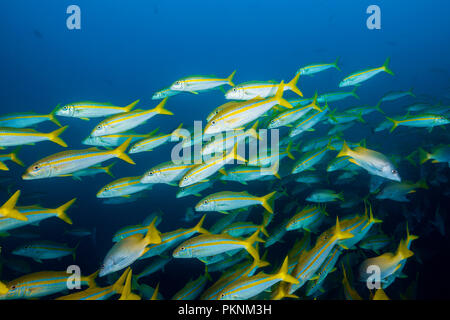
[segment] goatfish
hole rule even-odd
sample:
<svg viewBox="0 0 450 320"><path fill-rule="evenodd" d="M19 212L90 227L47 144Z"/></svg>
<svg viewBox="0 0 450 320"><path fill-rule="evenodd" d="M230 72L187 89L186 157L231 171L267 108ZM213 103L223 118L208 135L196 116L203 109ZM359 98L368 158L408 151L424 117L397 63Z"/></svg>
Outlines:
<svg viewBox="0 0 450 320"><path fill-rule="evenodd" d="M105 103L89 101L85 101L73 103L66 104L60 107L57 107L55 114L59 116L77 118L84 120L88 120L91 118L103 117L110 116L122 113L127 113L131 111L140 100L137 100L126 106L122 107L116 106L110 103Z"/></svg>
<svg viewBox="0 0 450 320"><path fill-rule="evenodd" d="M220 234L216 235L212 234L206 234L194 237L182 243L174 250L173 255L174 258L198 258L212 256L237 249L244 249L252 256L255 261L259 261L259 252L252 246L256 242L265 242L258 237L259 231L258 230L248 238L244 240L239 238L237 238L224 234Z"/></svg>
<svg viewBox="0 0 450 320"><path fill-rule="evenodd" d="M198 298L203 291L208 281L213 281L208 273L208 269L206 267L205 271L205 275L201 275L197 278L188 282L188 283L171 298L171 300L194 300Z"/></svg>
<svg viewBox="0 0 450 320"><path fill-rule="evenodd" d="M415 97L415 93L414 95L413 90L412 87L410 90L406 91L392 91L387 93L381 98L380 103L383 102L398 100L399 99L408 96Z"/></svg>
<svg viewBox="0 0 450 320"><path fill-rule="evenodd" d="M273 192L265 196L261 197L254 196L245 191L241 192L224 191L222 192L215 193L204 198L195 206L195 211L216 211L227 214L231 210L256 205L262 205L265 209L271 213L273 213L272 202L275 195L276 191Z"/></svg>
<svg viewBox="0 0 450 320"><path fill-rule="evenodd" d="M70 206L77 200L75 198L57 208L43 208L39 206L16 207L15 209L28 220L25 221L8 217L0 217L0 232L18 228L26 225L33 224L37 224L41 221L45 220L52 217L57 217L67 223L72 225L72 220L67 216L66 212Z"/></svg>
<svg viewBox="0 0 450 320"><path fill-rule="evenodd" d="M343 192L337 193L335 191L327 189L320 189L313 191L306 199L306 201L320 203L331 202L339 200L344 201L343 194Z"/></svg>
<svg viewBox="0 0 450 320"><path fill-rule="evenodd" d="M401 202L409 202L409 200L406 196L411 193L415 192L417 188L428 189L428 187L425 180L422 179L416 183L406 182L391 182L384 186L382 190L377 194L376 199L388 199Z"/></svg>
<svg viewBox="0 0 450 320"><path fill-rule="evenodd" d="M95 166L89 167L85 169L77 171L71 174L62 175L65 176L63 177L69 176L76 180L81 180L82 177L95 176L95 175L104 173L114 178L114 176L111 171L111 168L117 163L115 162L114 162L110 164L110 165L102 167L103 166Z"/></svg>
<svg viewBox="0 0 450 320"><path fill-rule="evenodd" d="M288 257L286 257L282 265L277 273L273 274L257 273L259 274L249 277L243 277L224 288L222 292L219 295L218 300L246 300L251 298L266 290L281 281L283 281L294 284L299 284L298 280L288 274Z"/></svg>
<svg viewBox="0 0 450 320"><path fill-rule="evenodd" d="M141 178L140 182L146 184L153 183L151 184L159 183L163 183L172 185L178 182L186 173L197 165L195 164L180 164L169 161L160 164L152 168L145 173Z"/></svg>
<svg viewBox="0 0 450 320"><path fill-rule="evenodd" d="M68 284L72 281L73 274L62 271L41 271L22 276L7 283L8 292L4 295L0 295L0 300L21 299L31 299L43 297L64 291L68 289ZM90 287L95 286L95 278L97 277L98 271L88 276L81 276L79 279L79 285L86 285Z"/></svg>
<svg viewBox="0 0 450 320"><path fill-rule="evenodd" d="M124 288L124 283L127 277L130 272L130 268L127 268L114 284L106 287L98 287L94 284L88 289L71 294L59 297L54 300L106 300L114 296L114 295L121 294Z"/></svg>
<svg viewBox="0 0 450 320"><path fill-rule="evenodd" d="M338 153L337 157L341 157L346 156L350 157L349 161L363 168L368 171L372 175L376 175L388 179L400 182L401 180L400 176L391 161L387 157L380 153L360 146L353 149L353 150L349 148L344 140L341 151Z"/></svg>
<svg viewBox="0 0 450 320"><path fill-rule="evenodd" d="M98 124L92 131L90 135L94 137L108 135L127 131L132 129L144 123L157 114L173 115L173 113L164 108L168 98L165 98L162 102L158 104L155 108L147 110L138 109L136 110L111 116L107 118Z"/></svg>
<svg viewBox="0 0 450 320"><path fill-rule="evenodd" d="M43 141L50 141L67 148L67 144L59 137L69 126L65 126L49 133L42 133L37 131L33 129L23 128L0 128L0 146L5 147L16 146L23 145L32 144Z"/></svg>
<svg viewBox="0 0 450 320"><path fill-rule="evenodd" d="M179 187L183 187L188 186L201 181L207 181L209 177L216 173L216 172L220 170L227 164L236 160L245 164L246 160L237 154L237 143L233 148L228 154L219 156L212 159L203 163L197 165L188 171L186 173L179 182Z"/></svg>
<svg viewBox="0 0 450 320"><path fill-rule="evenodd" d="M169 88L173 91L179 91L188 92L196 94L201 91L205 91L220 87L227 84L233 87L235 85L232 81L236 71L233 71L231 75L227 78L218 78L215 76L189 76L178 80L173 83Z"/></svg>
<svg viewBox="0 0 450 320"><path fill-rule="evenodd" d="M448 145L442 145L435 148L429 153L424 150L425 149L419 148L419 158L420 164L422 164L429 160L432 160L432 163L448 163L448 164L450 168L450 146Z"/></svg>
<svg viewBox="0 0 450 320"><path fill-rule="evenodd" d="M226 131L226 132L216 136L214 136L214 140L208 143L203 147L201 152L203 156L219 153L221 154L225 151L231 149L234 145L245 141L245 139L251 137L258 140L261 140L256 130L258 126L258 120L249 129L245 130L238 130Z"/></svg>
<svg viewBox="0 0 450 320"><path fill-rule="evenodd" d="M159 255L172 248L194 235L198 233L203 234L210 234L207 230L202 227L206 215L204 215L197 224L193 227L188 229L180 228L176 230L169 232L161 234L161 243L148 246L148 251L140 259L144 259L158 255Z"/></svg>
<svg viewBox="0 0 450 320"><path fill-rule="evenodd" d="M241 128L247 124L250 123L259 118L268 111L278 104L287 108L293 108L293 106L283 98L284 82L282 81L279 85L276 93L274 97L263 99L254 99L250 100L245 103L233 105L217 113L207 124L204 129L204 134L212 134L239 128Z"/></svg>
<svg viewBox="0 0 450 320"><path fill-rule="evenodd" d="M381 72L385 72L391 75L395 74L388 68L390 60L389 56L385 61L383 65L383 66L377 68L367 69L353 73L345 78L339 83L339 87L343 87L359 85L361 83L368 80L376 75Z"/></svg>
<svg viewBox="0 0 450 320"><path fill-rule="evenodd" d="M148 151L152 151L156 148L163 145L168 142L171 141L173 135L178 129L182 127L181 123L173 132L166 134L157 134L159 135L151 134L149 135L145 138L136 142L134 145L132 145L129 151L130 154L138 153Z"/></svg>
<svg viewBox="0 0 450 320"><path fill-rule="evenodd" d="M290 124L296 121L311 110L314 109L320 112L323 110L317 105L317 94L316 92L313 102L305 106L296 107L292 109L282 112L274 117L269 123L268 129L277 128L283 126L291 126Z"/></svg>
<svg viewBox="0 0 450 320"><path fill-rule="evenodd" d="M133 160L125 153L131 140L130 138L114 150L108 150L104 151L96 148L92 148L81 150L74 150L66 151L54 154L40 160L31 165L22 176L23 180L41 179L70 174L77 171L88 168L113 158L118 158L131 164L135 164Z"/></svg>
<svg viewBox="0 0 450 320"><path fill-rule="evenodd" d="M116 243L108 252L100 269L99 277L101 277L127 267L139 258L149 250L147 247L150 244L157 244L161 243L161 238L160 233L154 225L156 217L151 224L147 228L148 230L145 236L141 234L137 233L123 239Z"/></svg>
<svg viewBox="0 0 450 320"><path fill-rule="evenodd" d="M315 129L311 128L321 121L325 117L329 110L328 105L324 105L326 106L320 111L315 111L317 110L311 111L309 112L293 124L291 131L289 133L289 137L294 137L306 131L311 131Z"/></svg>
<svg viewBox="0 0 450 320"><path fill-rule="evenodd" d="M17 113L5 114L0 116L0 127L17 128L23 128L33 126L46 121L51 121L60 127L62 127L58 120L55 117L55 113L56 109L49 114L45 115L31 112Z"/></svg>
<svg viewBox="0 0 450 320"><path fill-rule="evenodd" d="M283 151L279 152L278 148L275 148L275 152L272 152L272 149L264 148L265 147L259 148L258 152L251 153L249 158L248 165L254 166L258 166L263 167L272 166L277 163L281 162L286 156L293 160L296 159L291 152L292 148L292 142L291 140Z"/></svg>
<svg viewBox="0 0 450 320"><path fill-rule="evenodd" d="M179 188L179 190L176 195L176 198L181 198L192 195L195 196L199 197L202 195L199 193L211 187L214 183L213 181L206 181L204 182L199 182L185 187Z"/></svg>
<svg viewBox="0 0 450 320"><path fill-rule="evenodd" d="M401 240L395 253L388 252L376 257L371 258L364 260L360 266L360 277L361 281L366 281L368 277L372 274L369 267L372 266L376 266L380 269L378 273L380 281L386 278L398 270L402 265L402 261L414 255L412 251L408 249L407 244L405 240Z"/></svg>
<svg viewBox="0 0 450 320"><path fill-rule="evenodd" d="M301 229L311 232L310 226L317 224L317 222L321 221L326 216L329 214L325 211L325 207L319 206L305 206L301 211L297 213L291 218L289 220L285 227L286 230L289 231Z"/></svg>
<svg viewBox="0 0 450 320"><path fill-rule="evenodd" d="M155 129L154 131L148 134L124 133L113 134L101 136L97 136L95 137L89 136L82 141L82 144L87 145L105 147L107 148L112 147L116 147L118 146L131 137L131 142L134 142L138 140L147 138L153 134L153 133L159 129Z"/></svg>
<svg viewBox="0 0 450 320"><path fill-rule="evenodd" d="M171 87L168 87L156 92L152 95L152 100L158 100L163 99L167 97L173 96L179 93L179 91L174 91L169 88Z"/></svg>
<svg viewBox="0 0 450 320"><path fill-rule="evenodd" d="M392 118L386 117L386 119L393 123L390 131L391 132L399 126L416 127L428 128L431 129L436 126L441 126L450 123L450 120L446 116L437 114L423 114L419 115L407 115L401 119L396 120Z"/></svg>
<svg viewBox="0 0 450 320"><path fill-rule="evenodd" d="M20 256L32 258L34 260L42 264L42 260L57 259L70 255L72 255L73 260L75 261L75 256L78 245L72 249L65 244L49 241L33 241L35 242L25 244L18 247L12 251L12 254Z"/></svg>
<svg viewBox="0 0 450 320"><path fill-rule="evenodd" d="M217 107L212 111L210 112L206 118L207 123L208 122L221 111L231 107L231 106L238 105L242 105L247 103L247 101L231 101Z"/></svg>
<svg viewBox="0 0 450 320"><path fill-rule="evenodd" d="M327 70L331 68L335 68L339 71L341 71L337 64L339 60L339 56L333 63L317 63L305 66L298 69L297 72L298 73L302 75L313 75L313 74Z"/></svg>
<svg viewBox="0 0 450 320"><path fill-rule="evenodd" d="M240 221L231 224L225 228L222 232L234 237L242 237L248 234L251 234L258 230L262 233L267 237L269 237L269 235L266 230L264 225L264 221L261 225L255 225L254 223L245 221Z"/></svg>
<svg viewBox="0 0 450 320"><path fill-rule="evenodd" d="M249 100L257 98L263 99L269 97L274 96L280 84L274 81L252 81L237 85L227 91L224 98L231 100ZM285 85L283 89L284 91L289 90L293 91L299 96L303 97L303 93L298 89L297 84L300 75L301 74L297 73L292 80Z"/></svg>
<svg viewBox="0 0 450 320"><path fill-rule="evenodd" d="M28 221L28 218L24 215L17 209L16 204L20 196L21 191L17 190L0 208L0 219L4 218L2 217L10 218L14 220L24 221Z"/></svg>
<svg viewBox="0 0 450 320"><path fill-rule="evenodd" d="M359 247L366 250L371 250L378 254L379 254L379 250L383 249L384 248L391 242L391 238L388 236L384 234L375 234L370 236L369 236L362 240L358 245L358 247Z"/></svg>
<svg viewBox="0 0 450 320"><path fill-rule="evenodd" d="M146 267L143 270L143 271L136 275L137 280L146 277L155 273L162 269L164 272L164 267L171 261L172 257L160 256L158 256Z"/></svg>
<svg viewBox="0 0 450 320"><path fill-rule="evenodd" d="M100 189L95 197L100 198L123 197L128 197L132 194L151 188L153 184L147 184L141 183L141 176L136 176L132 177L126 177L118 179L108 184Z"/></svg>
<svg viewBox="0 0 450 320"><path fill-rule="evenodd" d="M326 93L319 96L317 100L318 103L332 102L337 101L343 100L349 97L353 97L359 100L360 99L356 92L357 87L356 87L350 92L336 92Z"/></svg>
<svg viewBox="0 0 450 320"><path fill-rule="evenodd" d="M313 248L308 251L304 251L300 256L297 265L291 275L299 281L299 283L290 285L288 290L289 294L293 293L305 284L307 281L312 279L314 275L329 255L335 246L343 240L354 237L352 234L341 229L338 217L336 217L336 225L325 231L319 236Z"/></svg>
<svg viewBox="0 0 450 320"><path fill-rule="evenodd" d="M294 174L307 170L312 170L314 165L315 165L321 161L326 154L328 150L335 150L335 148L330 143L324 148L323 148L311 151L303 155L295 164L291 172L293 174Z"/></svg>
<svg viewBox="0 0 450 320"><path fill-rule="evenodd" d="M276 161L269 167L249 166L245 165L237 166L231 169L226 171L223 168L222 172L226 173L219 180L226 181L234 181L239 182L247 186L247 182L257 180L269 175L275 176L279 179L282 179L278 173L279 165L279 161Z"/></svg>

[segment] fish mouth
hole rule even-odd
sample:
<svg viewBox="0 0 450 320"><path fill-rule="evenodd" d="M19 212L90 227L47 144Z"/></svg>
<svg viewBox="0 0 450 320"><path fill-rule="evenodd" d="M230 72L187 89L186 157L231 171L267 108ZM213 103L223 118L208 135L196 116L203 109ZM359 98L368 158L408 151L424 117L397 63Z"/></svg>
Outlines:
<svg viewBox="0 0 450 320"><path fill-rule="evenodd" d="M22 175L22 179L25 180L30 180L33 178L28 174L26 173Z"/></svg>

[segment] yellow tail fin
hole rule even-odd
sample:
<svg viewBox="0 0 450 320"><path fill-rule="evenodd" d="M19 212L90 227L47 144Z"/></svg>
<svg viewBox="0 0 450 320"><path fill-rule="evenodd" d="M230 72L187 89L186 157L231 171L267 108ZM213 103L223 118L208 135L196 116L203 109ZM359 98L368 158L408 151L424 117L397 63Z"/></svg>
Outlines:
<svg viewBox="0 0 450 320"><path fill-rule="evenodd" d="M140 100L139 99L135 101L128 105L124 107L123 108L124 112L129 112L135 107L137 103L139 103Z"/></svg>
<svg viewBox="0 0 450 320"><path fill-rule="evenodd" d="M338 158L339 157L350 156L351 149L348 146L345 141L344 139L342 147L340 151L336 157Z"/></svg>
<svg viewBox="0 0 450 320"><path fill-rule="evenodd" d="M19 159L17 155L21 148L21 146L20 146L14 150L14 151L9 154L10 160L23 167L25 166L23 162Z"/></svg>
<svg viewBox="0 0 450 320"><path fill-rule="evenodd" d="M273 205L274 197L276 193L276 191L273 191L273 192L267 195L260 198L261 204L268 212L273 213Z"/></svg>
<svg viewBox="0 0 450 320"><path fill-rule="evenodd" d="M283 98L284 88L285 86L284 81L281 81L281 83L279 85L276 93L274 99L275 100L282 106L290 109L294 107L288 102L288 101Z"/></svg>
<svg viewBox="0 0 450 320"><path fill-rule="evenodd" d="M408 249L407 244L404 240L401 240L399 246L397 250L397 254L400 258L401 260L406 259L414 255L414 253L410 250Z"/></svg>
<svg viewBox="0 0 450 320"><path fill-rule="evenodd" d="M53 142L63 147L67 147L67 144L58 136L61 135L68 127L69 126L65 126L63 127L58 129L54 131L47 134L48 139Z"/></svg>
<svg viewBox="0 0 450 320"><path fill-rule="evenodd" d="M0 170L7 171L9 171L9 169L4 163L0 161Z"/></svg>
<svg viewBox="0 0 450 320"><path fill-rule="evenodd" d="M58 104L48 116L49 120L51 121L60 127L62 127L62 126L59 121L55 118L55 115L60 106L60 104Z"/></svg>
<svg viewBox="0 0 450 320"><path fill-rule="evenodd" d="M66 212L72 205L77 199L78 198L73 198L73 199L67 202L59 207L55 209L57 217L69 224L72 224L72 221L69 216L67 216Z"/></svg>
<svg viewBox="0 0 450 320"><path fill-rule="evenodd" d="M399 121L393 119L389 117L387 117L385 118L393 123L393 124L390 130L390 133L392 133L395 128L399 125Z"/></svg>
<svg viewBox="0 0 450 320"><path fill-rule="evenodd" d="M275 278L280 278L283 280L281 281L288 282L294 284L298 284L299 282L297 279L292 276L288 274L288 257L286 256L283 263L278 272L275 276L277 277Z"/></svg>
<svg viewBox="0 0 450 320"><path fill-rule="evenodd" d="M150 300L157 300L158 293L159 291L159 287L160 283L158 282L157 286L155 288L152 296Z"/></svg>
<svg viewBox="0 0 450 320"><path fill-rule="evenodd" d="M127 274L125 282L121 293L121 298L120 296L119 300L141 300L141 297L138 295L131 292L131 288L132 272L130 269L129 272Z"/></svg>
<svg viewBox="0 0 450 320"><path fill-rule="evenodd" d="M256 232L251 235L248 239L244 240L244 245L247 251L253 258L256 264L258 264L260 261L258 250L253 247L253 244L256 242L266 242L258 237L259 232L259 228Z"/></svg>
<svg viewBox="0 0 450 320"><path fill-rule="evenodd" d="M152 112L158 113L159 114L172 115L174 114L170 111L164 108L165 105L167 101L168 97L167 97L163 99L155 108L150 110Z"/></svg>
<svg viewBox="0 0 450 320"><path fill-rule="evenodd" d="M256 121L253 125L252 127L247 130L246 134L249 135L258 140L262 140L262 139L257 132L257 128L259 123L259 121Z"/></svg>
<svg viewBox="0 0 450 320"><path fill-rule="evenodd" d="M90 275L86 277L86 281L88 282L88 286L91 287L89 288L97 286L95 280L97 277L100 271L101 270L97 270L97 271Z"/></svg>
<svg viewBox="0 0 450 320"><path fill-rule="evenodd" d="M227 78L228 81L230 86L234 87L235 85L232 81L234 76L236 72L236 70L234 70L231 75Z"/></svg>
<svg viewBox="0 0 450 320"><path fill-rule="evenodd" d="M111 151L110 152L110 153L115 155L118 158L122 160L131 164L135 164L135 162L125 153L132 139L133 138L129 138L121 145L115 149Z"/></svg>
<svg viewBox="0 0 450 320"><path fill-rule="evenodd" d="M237 149L237 144L236 142L233 148L226 156L226 161L231 160L235 160L240 161L244 163L248 161L247 160L243 158L239 155L238 156Z"/></svg>
<svg viewBox="0 0 450 320"><path fill-rule="evenodd" d="M17 210L16 208L16 204L20 195L21 191L17 190L7 201L4 205L0 207L0 215L10 218L12 218L23 221L28 221L28 218Z"/></svg>
<svg viewBox="0 0 450 320"><path fill-rule="evenodd" d="M288 144L288 145L285 150L285 152L290 159L295 160L295 158L292 154L291 152L292 146L292 142L291 140Z"/></svg>
<svg viewBox="0 0 450 320"><path fill-rule="evenodd" d="M301 73L297 73L296 75L287 85L290 89L290 90L294 92L298 95L302 97L303 97L303 93L298 89L297 84L300 74Z"/></svg>
<svg viewBox="0 0 450 320"><path fill-rule="evenodd" d="M279 160L275 161L269 168L266 168L273 174L276 178L281 179L281 178L278 172L279 168Z"/></svg>
<svg viewBox="0 0 450 320"><path fill-rule="evenodd" d="M117 163L115 162L114 162L109 165L105 167L103 167L103 169L105 172L105 173L114 178L114 176L112 172L111 173L111 168Z"/></svg>
<svg viewBox="0 0 450 320"><path fill-rule="evenodd" d="M336 224L335 231L335 235L338 240L342 240L352 238L355 236L349 232L343 231L342 230L340 226L340 225L338 217L336 217Z"/></svg>
<svg viewBox="0 0 450 320"><path fill-rule="evenodd" d="M210 232L202 227L204 221L206 216L206 213L200 220L197 224L193 229L199 233L204 234L210 234Z"/></svg>
<svg viewBox="0 0 450 320"><path fill-rule="evenodd" d="M161 234L157 229L155 226L155 223L157 219L157 217L155 217L147 229L148 229L146 236L145 236L144 240L147 244L151 244L152 243L157 244L161 243Z"/></svg>
<svg viewBox="0 0 450 320"><path fill-rule="evenodd" d="M128 278L128 274L130 274L130 272L131 268L129 266L122 274L118 279L112 286L112 291L114 291L116 293L123 293L125 286L124 288L124 284Z"/></svg>

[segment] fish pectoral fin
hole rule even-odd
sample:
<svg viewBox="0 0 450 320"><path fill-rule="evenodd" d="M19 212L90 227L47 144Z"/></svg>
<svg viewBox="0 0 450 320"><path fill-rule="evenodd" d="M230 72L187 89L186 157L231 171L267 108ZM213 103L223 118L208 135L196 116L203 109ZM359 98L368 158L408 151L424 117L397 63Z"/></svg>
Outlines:
<svg viewBox="0 0 450 320"><path fill-rule="evenodd" d="M218 211L219 213L226 214L230 214L226 211Z"/></svg>
<svg viewBox="0 0 450 320"><path fill-rule="evenodd" d="M90 121L90 119L85 117L81 117L83 118L78 118L85 121Z"/></svg>
<svg viewBox="0 0 450 320"><path fill-rule="evenodd" d="M198 95L199 93L195 91L187 91L190 93Z"/></svg>
<svg viewBox="0 0 450 320"><path fill-rule="evenodd" d="M34 258L33 260L39 263L43 263L43 261L37 258Z"/></svg>

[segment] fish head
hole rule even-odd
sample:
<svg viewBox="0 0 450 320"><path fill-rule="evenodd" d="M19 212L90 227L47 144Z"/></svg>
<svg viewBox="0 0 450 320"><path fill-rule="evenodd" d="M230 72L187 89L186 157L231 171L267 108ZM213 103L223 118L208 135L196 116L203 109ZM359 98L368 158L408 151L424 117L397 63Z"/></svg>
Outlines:
<svg viewBox="0 0 450 320"><path fill-rule="evenodd" d="M106 187L101 188L96 195L97 198L105 198L114 197L113 192L109 186L104 186Z"/></svg>
<svg viewBox="0 0 450 320"><path fill-rule="evenodd" d="M205 198L200 201L200 203L199 201L195 207L195 210L200 212L205 211L214 211L215 209L215 203L208 198Z"/></svg>
<svg viewBox="0 0 450 320"><path fill-rule="evenodd" d="M391 165L387 165L382 168L382 176L389 179L394 181L401 182L401 178L397 170Z"/></svg>
<svg viewBox="0 0 450 320"><path fill-rule="evenodd" d="M276 128L280 126L281 126L280 121L276 118L272 118L274 119L270 120L268 127L269 129Z"/></svg>
<svg viewBox="0 0 450 320"><path fill-rule="evenodd" d="M160 170L155 169L151 169L144 174L141 179L140 182L146 184L153 183L157 183L162 181L162 174Z"/></svg>
<svg viewBox="0 0 450 320"><path fill-rule="evenodd" d="M170 86L170 90L178 91L182 91L184 90L186 86L186 82L183 80L177 80Z"/></svg>
<svg viewBox="0 0 450 320"><path fill-rule="evenodd" d="M46 178L51 177L53 171L51 166L46 166L39 162L36 162L28 168L24 174L22 175L22 179L25 180L29 180Z"/></svg>
<svg viewBox="0 0 450 320"><path fill-rule="evenodd" d="M235 99L239 100L244 98L245 91L244 93L244 88L240 87L234 87L230 89L225 93L225 98L231 100Z"/></svg>
<svg viewBox="0 0 450 320"><path fill-rule="evenodd" d="M437 125L442 125L450 123L450 120L445 117L444 115L441 115L437 117L436 121Z"/></svg>
<svg viewBox="0 0 450 320"><path fill-rule="evenodd" d="M100 136L105 135L109 132L107 132L108 127L105 124L99 123L93 130L91 133L92 138L93 137L97 137Z"/></svg>
<svg viewBox="0 0 450 320"><path fill-rule="evenodd" d="M97 137L89 136L83 140L82 143L82 144L87 145L98 146L102 145L101 137Z"/></svg>
<svg viewBox="0 0 450 320"><path fill-rule="evenodd" d="M182 244L177 248L174 250L173 255L174 258L190 258L193 256L192 249L189 247Z"/></svg>
<svg viewBox="0 0 450 320"><path fill-rule="evenodd" d="M189 175L186 174L180 181L179 183L179 187L183 187L188 186L196 182L193 176Z"/></svg>
<svg viewBox="0 0 450 320"><path fill-rule="evenodd" d="M23 256L24 255L28 253L31 248L31 246L27 245L19 247L18 247L12 251L12 254L17 255Z"/></svg>
<svg viewBox="0 0 450 320"><path fill-rule="evenodd" d="M204 132L204 134L212 134L219 133L223 131L225 131L226 128L224 120L216 119L216 117L215 117L209 121L205 127Z"/></svg>
<svg viewBox="0 0 450 320"><path fill-rule="evenodd" d="M72 117L74 114L75 109L73 105L69 104L67 104L61 107L56 110L55 114L59 116Z"/></svg>

